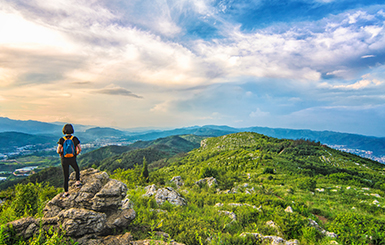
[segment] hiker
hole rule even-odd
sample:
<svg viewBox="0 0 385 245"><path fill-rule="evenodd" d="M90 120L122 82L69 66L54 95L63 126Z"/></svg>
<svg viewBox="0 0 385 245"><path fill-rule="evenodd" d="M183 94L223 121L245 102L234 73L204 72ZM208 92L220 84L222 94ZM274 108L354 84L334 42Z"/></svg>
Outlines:
<svg viewBox="0 0 385 245"><path fill-rule="evenodd" d="M64 178L64 191L63 197L69 196L68 190L69 172L69 165L75 170L76 174L76 181L75 185L79 187L81 186L80 177L80 172L79 167L76 160L76 156L81 152L81 148L80 141L77 137L72 135L74 132L74 127L70 124L65 124L62 131L65 136L59 139L58 143L57 152L61 158L61 162L63 170Z"/></svg>

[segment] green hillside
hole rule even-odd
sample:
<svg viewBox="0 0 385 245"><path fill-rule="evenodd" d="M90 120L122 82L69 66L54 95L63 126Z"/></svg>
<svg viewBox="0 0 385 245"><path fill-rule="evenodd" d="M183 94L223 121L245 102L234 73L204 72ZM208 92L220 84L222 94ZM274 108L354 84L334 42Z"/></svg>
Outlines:
<svg viewBox="0 0 385 245"><path fill-rule="evenodd" d="M150 212L151 218L141 216L141 212L157 205L147 203L140 194L144 193L140 188L130 192L134 203L141 203L137 206L139 217L135 225L150 229L152 224L162 224L161 230L170 234L175 240L191 244L246 244L247 240L242 240L239 235L245 232L279 236L287 240L296 239L302 244L330 244L330 241L336 241L341 244L382 244L385 239L384 193L385 189L384 165L355 155L334 150L319 143L306 140L281 140L254 133L238 133L204 140L201 147L190 152L185 156L166 167L150 173L150 181L157 184L165 183L170 186L177 187L169 180L174 176L181 176L185 185L178 190L190 203L183 208L166 205L157 208L168 210L167 214ZM217 181L216 187L199 186L194 183L203 177L215 177ZM309 219L315 220L324 230L338 234L338 238L330 238L324 235L321 230L311 226ZM129 172L120 172L115 175L132 186L133 179ZM224 215L219 215L220 210L232 212L238 217L235 222ZM283 211L290 206L294 213ZM269 221L274 221L275 227L269 226ZM224 206L215 207L218 202Z"/></svg>
<svg viewBox="0 0 385 245"><path fill-rule="evenodd" d="M274 236L296 244L384 244L385 238L385 169L383 164L351 154L335 150L316 142L308 140L286 140L269 137L257 133L243 132L217 137L203 139L199 146L197 136L173 136L149 142L138 142L125 148L117 147L106 147L83 155L82 160L85 168L89 163L110 173L111 177L123 181L129 188L128 197L133 203L137 216L128 229L136 239L153 238L156 231L167 232L174 240L188 244L273 244L267 240ZM155 199L144 195L149 184L155 184L157 188L170 187L178 191L187 202L186 206L176 206L169 203L158 204ZM148 183L141 176L143 156L152 166ZM1 221L18 218L8 214L12 204L12 197L7 204L2 206ZM213 176L217 182L210 186L196 181ZM175 176L180 176L184 183L181 187L170 180ZM51 168L50 173L54 174L55 170ZM254 237L258 233L258 240Z"/></svg>
<svg viewBox="0 0 385 245"><path fill-rule="evenodd" d="M112 172L118 168L125 169L132 168L137 164L142 164L144 156L151 166L151 163L162 159L169 158L179 153L188 152L195 148L199 148L199 143L189 141L197 141L195 136L169 136L169 137L157 139L152 141L139 141L127 146L107 146L85 154L79 158L80 167L85 168L94 167L106 171ZM187 140L181 137L185 137L189 140Z"/></svg>

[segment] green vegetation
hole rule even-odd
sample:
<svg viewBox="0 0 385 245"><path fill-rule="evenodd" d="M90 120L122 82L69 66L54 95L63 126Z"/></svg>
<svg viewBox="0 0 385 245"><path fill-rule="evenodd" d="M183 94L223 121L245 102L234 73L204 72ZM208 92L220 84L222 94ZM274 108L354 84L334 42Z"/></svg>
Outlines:
<svg viewBox="0 0 385 245"><path fill-rule="evenodd" d="M171 235L174 240L188 244L262 244L246 233L255 233L279 236L286 240L296 239L302 244L329 244L333 240L341 244L384 244L385 238L385 173L383 164L329 148L318 142L303 139L297 140L281 140L254 133L245 132L202 140L201 148L191 149L187 154L182 151L188 149L191 142L182 137L161 139L157 143L139 142L126 147L130 151L120 152L121 148L102 148L84 155L82 159L86 166L92 165L111 174L111 178L120 180L127 184L129 199L133 202L137 217L128 228L136 239L152 238L155 231L163 231ZM23 189L20 185L0 193L7 201L1 207L0 217L2 224L26 215L40 215L43 200L47 200L58 190L47 185L43 188L38 187L36 192L27 188ZM147 191L143 188L150 184L155 184L160 188L166 186L176 189L189 203L185 206L175 206L167 202L160 205L152 197L142 196ZM195 184L196 180L213 176L218 182L212 186ZM183 186L179 188L170 180L175 176L181 176L184 182ZM7 236L1 229L0 238L9 242L12 236ZM339 237L333 238L325 236L326 231L336 233ZM28 203L28 208L23 210L16 203ZM318 223L324 230L313 226L309 219ZM46 193L50 187L53 192L42 197L42 193ZM30 196L21 195L26 191L34 193ZM289 205L294 212L288 212Z"/></svg>

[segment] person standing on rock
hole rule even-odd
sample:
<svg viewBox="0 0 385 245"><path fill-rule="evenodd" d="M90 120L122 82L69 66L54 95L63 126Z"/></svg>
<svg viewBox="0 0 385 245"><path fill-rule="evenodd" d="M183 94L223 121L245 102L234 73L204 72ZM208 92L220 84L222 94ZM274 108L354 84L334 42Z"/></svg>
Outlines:
<svg viewBox="0 0 385 245"><path fill-rule="evenodd" d="M81 150L80 140L75 136L73 136L74 130L73 126L70 124L65 124L62 131L65 136L59 139L58 143L57 152L61 158L61 164L63 169L64 179L64 191L63 197L67 197L69 195L68 191L69 173L69 165L75 170L76 176L76 186L81 186L80 177L80 172L79 167L77 163L76 156L80 154Z"/></svg>

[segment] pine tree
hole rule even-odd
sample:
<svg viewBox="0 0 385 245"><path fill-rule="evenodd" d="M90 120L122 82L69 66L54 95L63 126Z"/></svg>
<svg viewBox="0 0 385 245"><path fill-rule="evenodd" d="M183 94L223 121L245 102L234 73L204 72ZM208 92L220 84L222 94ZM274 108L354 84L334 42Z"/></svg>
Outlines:
<svg viewBox="0 0 385 245"><path fill-rule="evenodd" d="M145 157L143 157L143 166L141 174L141 176L147 183L149 180L149 174L148 169L147 162Z"/></svg>

